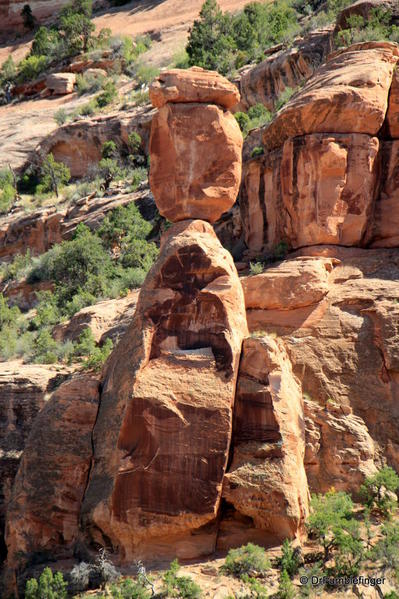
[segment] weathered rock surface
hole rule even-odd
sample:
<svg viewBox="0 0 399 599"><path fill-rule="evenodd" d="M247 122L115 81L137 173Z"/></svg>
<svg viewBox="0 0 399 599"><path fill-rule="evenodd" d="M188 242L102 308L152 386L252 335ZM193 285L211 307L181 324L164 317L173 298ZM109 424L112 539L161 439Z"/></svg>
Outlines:
<svg viewBox="0 0 399 599"><path fill-rule="evenodd" d="M45 404L49 393L67 376L69 369L35 365L24 365L19 362L0 363L0 500L0 560L4 559L4 542L3 538L4 530L5 511L11 496L12 487L27 437L38 414Z"/></svg>
<svg viewBox="0 0 399 599"><path fill-rule="evenodd" d="M132 202L136 202L139 208L153 201L148 189L132 193L111 195L100 198L91 196L83 198L72 205L62 210L55 207L43 208L26 215L23 211L11 213L1 220L0 231L0 260L10 261L17 254L25 254L28 248L33 255L38 255L46 251L53 245L71 237L79 224L83 223L92 229L98 228L107 213L115 208L126 205Z"/></svg>
<svg viewBox="0 0 399 599"><path fill-rule="evenodd" d="M56 95L64 95L73 93L76 80L76 75L72 73L53 73L46 78L46 85L47 89L51 92Z"/></svg>
<svg viewBox="0 0 399 599"><path fill-rule="evenodd" d="M255 159L245 166L240 206L244 225L246 243L251 249L259 250L263 247L272 248L282 241L294 248L316 244L331 243L346 245L362 245L372 218L379 180L379 142L377 138L359 134L314 134L287 140L281 149Z"/></svg>
<svg viewBox="0 0 399 599"><path fill-rule="evenodd" d="M150 185L160 212L165 217L173 222L187 219L200 218L213 223L234 204L240 184L242 139L241 131L233 115L213 104L186 103L168 104L163 105L153 119L150 142Z"/></svg>
<svg viewBox="0 0 399 599"><path fill-rule="evenodd" d="M246 71L240 79L239 86L241 97L240 107L245 110L258 103L265 105L270 111L275 109L276 101L286 88L294 89L305 80L309 78L314 72L325 60L328 54L332 49L332 33L331 28L313 31L304 39L299 40L289 49L278 50L254 67Z"/></svg>
<svg viewBox="0 0 399 599"><path fill-rule="evenodd" d="M80 178L86 175L89 169L101 159L101 149L104 142L112 139L122 148L127 145L129 134L133 131L138 132L143 141L143 149L147 150L151 123L153 112L147 107L124 112L118 112L97 116L89 120L85 119L66 124L45 138L35 150L36 161L51 152L56 160L67 165L71 172L72 177Z"/></svg>
<svg viewBox="0 0 399 599"><path fill-rule="evenodd" d="M281 308L263 309L250 308L247 312L249 330L271 332L283 338L296 376L301 380L303 389L310 401L315 402L324 409L329 400L346 410L351 409L354 417L362 419L354 421L350 417L343 426L343 437L354 439L352 458L348 450L346 457L342 453L346 439L338 436L334 441L337 454L335 461L327 446L336 435L333 431L324 431L327 441L322 443L320 454L310 462L312 475L309 479L312 491L324 490L329 483L340 476L348 485L357 463L360 473L370 471L372 455L362 421L375 445L375 465L383 455L395 469L399 469L399 420L398 399L399 364L396 350L399 332L399 291L397 283L399 276L399 249L366 250L333 246L313 248L313 254L339 259L329 276L330 291L319 301L306 307L286 309L287 302L282 295ZM312 247L300 251L306 257L312 254ZM265 296L267 292L264 278L262 282Z"/></svg>
<svg viewBox="0 0 399 599"><path fill-rule="evenodd" d="M94 431L94 463L82 511L82 523L89 542L106 543L117 549L120 560L129 561L135 556L193 557L213 551L216 541L215 521L221 498L221 489L231 440L232 412L242 339L247 333L243 294L231 257L220 245L210 225L202 221L187 221L173 225L162 244L160 257L150 272L140 294L135 318L111 358L106 371L99 414Z"/></svg>
<svg viewBox="0 0 399 599"><path fill-rule="evenodd" d="M94 305L86 307L78 312L68 321L55 326L52 332L53 337L58 341L64 341L69 340L76 341L86 328L90 328L93 334L95 341L100 343L107 338L111 338L115 342L123 334L130 324L136 308L139 292L138 290L133 290L125 297L118 299L101 301Z"/></svg>
<svg viewBox="0 0 399 599"><path fill-rule="evenodd" d="M397 67L394 71L390 92L389 99L389 103L386 118L386 132L390 138L395 139L399 139L399 70Z"/></svg>
<svg viewBox="0 0 399 599"><path fill-rule="evenodd" d="M392 22L397 22L399 19L399 8L396 0L358 0L342 10L337 18L336 27L336 32L349 27L349 18L353 16L361 16L367 21L373 10L378 9L389 10L392 16Z"/></svg>
<svg viewBox="0 0 399 599"><path fill-rule="evenodd" d="M266 336L260 339L248 339L244 342L240 365L236 399L233 434L234 446L232 462L225 476L223 486L223 496L242 515L252 518L255 528L263 529L267 534L274 537L274 543L285 538L300 538L304 533L304 525L308 510L308 486L304 467L305 437L303 402L300 384L292 372L290 362L282 342Z"/></svg>
<svg viewBox="0 0 399 599"><path fill-rule="evenodd" d="M71 556L72 548L77 539L80 507L87 482L92 455L92 441L91 436L97 413L99 396L99 378L87 375L75 375L72 379L62 384L54 393L35 421L28 439L13 489L11 501L7 511L6 538L8 551L7 566L9 570L17 569L19 576L25 565L29 565L38 553L51 555L52 559Z"/></svg>
<svg viewBox="0 0 399 599"><path fill-rule="evenodd" d="M229 110L238 103L240 99L240 95L236 86L225 78L215 71L205 70L199 67L193 67L189 69L172 69L161 73L150 86L149 94L153 106L160 108L168 102L175 103L188 103L192 102L197 103L216 104Z"/></svg>
<svg viewBox="0 0 399 599"><path fill-rule="evenodd" d="M364 42L333 54L324 66L319 69L307 82L301 91L296 94L278 114L263 135L263 141L266 148L271 149L281 146L286 139L313 133L361 133L375 136L383 125L388 105L388 95L392 80L393 73L399 54L398 45L388 42Z"/></svg>
<svg viewBox="0 0 399 599"><path fill-rule="evenodd" d="M399 140L381 142L381 169L379 191L379 195L375 204L374 217L371 221L368 239L372 247L399 247Z"/></svg>

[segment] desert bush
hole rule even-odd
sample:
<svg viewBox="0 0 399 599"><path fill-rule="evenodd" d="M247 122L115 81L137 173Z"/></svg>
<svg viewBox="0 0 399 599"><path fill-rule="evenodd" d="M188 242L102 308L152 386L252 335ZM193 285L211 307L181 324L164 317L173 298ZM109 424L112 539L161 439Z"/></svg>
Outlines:
<svg viewBox="0 0 399 599"><path fill-rule="evenodd" d="M399 27L391 23L392 15L390 11L379 7L371 9L368 19L358 15L351 15L347 20L347 27L338 33L336 40L337 46L347 46L355 43L367 41L382 41L386 40L399 42Z"/></svg>
<svg viewBox="0 0 399 599"><path fill-rule="evenodd" d="M13 280L17 280L21 278L27 274L32 263L32 258L30 250L28 249L25 254L18 254L14 257L12 261L3 265L0 270L0 275L2 282L5 282Z"/></svg>
<svg viewBox="0 0 399 599"><path fill-rule="evenodd" d="M64 580L61 572L56 572L54 575L51 569L47 567L43 571L38 580L34 578L29 579L26 584L25 593L25 599L67 599L67 584Z"/></svg>
<svg viewBox="0 0 399 599"><path fill-rule="evenodd" d="M166 595L168 597L186 599L198 599L201 595L201 588L193 581L191 577L185 576L178 576L179 566L178 560L176 559L170 564L170 568L164 573L162 590Z"/></svg>
<svg viewBox="0 0 399 599"><path fill-rule="evenodd" d="M117 90L115 85L112 80L108 80L103 87L103 92L98 96L96 98L97 105L101 108L103 108L112 103L116 99L117 95Z"/></svg>
<svg viewBox="0 0 399 599"><path fill-rule="evenodd" d="M145 85L149 85L159 74L159 68L141 62L137 66L135 76L139 84Z"/></svg>
<svg viewBox="0 0 399 599"><path fill-rule="evenodd" d="M379 511L385 516L389 516L393 509L397 507L397 493L399 489L399 477L395 471L390 467L386 466L375 474L366 478L360 489L360 496L368 507Z"/></svg>
<svg viewBox="0 0 399 599"><path fill-rule="evenodd" d="M39 193L54 192L57 198L59 197L59 191L65 184L69 182L71 176L69 168L64 163L55 161L53 154L49 153L43 161L41 168L41 181L37 190Z"/></svg>
<svg viewBox="0 0 399 599"><path fill-rule="evenodd" d="M61 126L66 123L68 119L68 115L67 111L63 108L60 108L54 115L54 119L59 126Z"/></svg>
<svg viewBox="0 0 399 599"><path fill-rule="evenodd" d="M111 584L110 591L112 599L148 599L152 596L150 591L144 586L137 581L135 581L129 578L121 581L115 584Z"/></svg>
<svg viewBox="0 0 399 599"><path fill-rule="evenodd" d="M257 103L256 105L252 106L248 109L247 114L250 120L250 129L252 129L260 127L271 121L272 115L268 109L261 103Z"/></svg>
<svg viewBox="0 0 399 599"><path fill-rule="evenodd" d="M263 155L264 153L264 148L260 146L255 146L251 152L251 158L252 158Z"/></svg>
<svg viewBox="0 0 399 599"><path fill-rule="evenodd" d="M270 567L270 562L263 548L249 542L248 544L239 548L230 550L226 556L225 563L222 567L224 571L237 577L242 577L243 575L264 574Z"/></svg>
<svg viewBox="0 0 399 599"><path fill-rule="evenodd" d="M251 122L249 117L247 113L240 111L239 111L234 114L234 116L242 132L244 138L246 137L250 129L250 124Z"/></svg>
<svg viewBox="0 0 399 599"><path fill-rule="evenodd" d="M29 55L20 62L18 68L18 79L21 83L36 79L39 75L45 71L48 65L48 58L45 56Z"/></svg>
<svg viewBox="0 0 399 599"><path fill-rule="evenodd" d="M86 94L90 94L98 92L103 89L106 82L106 77L103 75L96 75L92 73L77 74L76 81L77 91L79 96Z"/></svg>
<svg viewBox="0 0 399 599"><path fill-rule="evenodd" d="M262 262L258 261L254 262L250 262L250 274L253 275L257 275L262 273L264 269L264 265Z"/></svg>
<svg viewBox="0 0 399 599"><path fill-rule="evenodd" d="M4 214L8 213L12 206L15 200L16 196L16 191L12 184L6 183L0 193L0 214Z"/></svg>
<svg viewBox="0 0 399 599"><path fill-rule="evenodd" d="M290 579L288 574L284 569L280 575L278 591L276 595L277 599L294 599L296 596L296 591L294 586Z"/></svg>
<svg viewBox="0 0 399 599"><path fill-rule="evenodd" d="M286 571L291 578L297 574L302 561L299 550L293 547L291 542L287 539L285 539L282 546L282 556L280 560L280 567L282 571Z"/></svg>

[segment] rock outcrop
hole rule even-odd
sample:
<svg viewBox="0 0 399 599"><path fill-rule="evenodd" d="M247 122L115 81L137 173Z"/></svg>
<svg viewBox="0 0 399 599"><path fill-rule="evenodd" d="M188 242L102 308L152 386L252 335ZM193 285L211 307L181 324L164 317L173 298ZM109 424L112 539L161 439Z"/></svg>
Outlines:
<svg viewBox="0 0 399 599"><path fill-rule="evenodd" d="M56 390L36 419L30 433L12 492L12 496L7 513L7 563L9 571L17 568L20 576L24 565L32 563L35 554L47 555L59 559L65 556L69 557L73 546L77 539L80 507L87 482L92 456L92 431L97 415L99 392L99 380L93 376L83 375L75 375L71 380L64 383Z"/></svg>
<svg viewBox="0 0 399 599"><path fill-rule="evenodd" d="M237 123L232 114L216 104L216 100L223 101L228 104L227 99L238 96L238 92L231 89L233 85L220 76L216 77L214 73L196 69L185 71L177 69L164 75L152 85L152 93L157 104L162 106L153 119L150 142L150 184L160 212L164 216L173 222L188 219L200 218L211 222L215 221L235 203L241 176L241 162L242 136ZM173 83L177 86L181 81L183 85L179 91L173 92L177 88L169 86ZM226 88L226 99L222 94ZM200 102L193 101L199 96Z"/></svg>
<svg viewBox="0 0 399 599"><path fill-rule="evenodd" d="M265 336L258 339L246 339L243 345L236 396L233 435L233 457L223 482L223 496L240 515L251 518L255 529L261 529L275 544L277 540L291 539L303 536L305 532L304 524L308 513L308 488L304 465L305 445L304 413L301 386L292 372L290 360L281 341Z"/></svg>
<svg viewBox="0 0 399 599"><path fill-rule="evenodd" d="M72 73L53 73L46 78L46 88L52 93L56 95L64 95L73 93L76 80L76 75Z"/></svg>
<svg viewBox="0 0 399 599"><path fill-rule="evenodd" d="M5 550L3 537L4 529L5 511L10 500L13 483L24 448L28 436L37 416L44 406L50 393L68 375L69 369L35 365L24 365L17 362L0 363L0 504L0 562L4 557Z"/></svg>
<svg viewBox="0 0 399 599"><path fill-rule="evenodd" d="M399 331L399 291L397 283L399 275L399 249L369 250L332 246L312 248L301 250L303 257L287 260L273 270L269 278L266 274L253 276L246 301L253 306L246 311L250 331L277 335L283 340L295 374L301 382L308 406L306 410L307 426L307 447L306 468L311 491L324 491L332 485L355 492L361 480L385 459L395 470L399 469L398 359L396 350ZM259 276L264 298L268 293L267 281L273 295L276 278L273 271L290 272L305 273L311 260L322 270L329 262L334 268L322 280L322 294L315 280L308 287L308 305L304 305L306 288L300 286L298 306L292 299L291 291L280 285L281 307L264 305L251 290Z"/></svg>
<svg viewBox="0 0 399 599"><path fill-rule="evenodd" d="M264 155L248 160L244 166L240 203L246 244L253 254L271 250L282 242L293 248L324 244L359 246L391 247L397 244L395 224L398 219L396 203L397 185L397 156L395 140L399 89L395 67L399 57L397 44L385 42L368 42L354 45L331 56L325 65L316 72L263 131Z"/></svg>
<svg viewBox="0 0 399 599"><path fill-rule="evenodd" d="M168 231L158 260L150 272L141 290L135 318L112 356L105 376L98 419L94 431L94 463L82 510L84 528L91 541L112 544L121 560L128 561L134 556L165 556L194 557L214 551L217 530L215 522L221 498L221 490L230 448L234 396L242 340L247 331L242 289L230 255L220 245L210 225L202 221L186 221L175 225Z"/></svg>

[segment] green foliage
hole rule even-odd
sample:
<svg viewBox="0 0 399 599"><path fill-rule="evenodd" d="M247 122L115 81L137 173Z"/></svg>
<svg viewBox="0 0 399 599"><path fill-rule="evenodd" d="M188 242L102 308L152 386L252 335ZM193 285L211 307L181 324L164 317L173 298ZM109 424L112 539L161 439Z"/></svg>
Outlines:
<svg viewBox="0 0 399 599"><path fill-rule="evenodd" d="M106 106L110 104L116 99L117 95L117 90L115 85L113 81L109 80L104 84L103 91L96 99L97 104L100 108L104 108Z"/></svg>
<svg viewBox="0 0 399 599"><path fill-rule="evenodd" d="M289 87L287 87L279 96L276 103L275 107L275 111L277 111L281 109L291 98L295 92L296 90Z"/></svg>
<svg viewBox="0 0 399 599"><path fill-rule="evenodd" d="M294 586L290 579L288 574L284 569L280 575L278 591L276 595L277 599L294 599L296 595L296 591Z"/></svg>
<svg viewBox="0 0 399 599"><path fill-rule="evenodd" d="M30 323L30 328L34 330L39 330L45 327L57 324L61 319L61 315L57 303L57 299L54 293L50 291L43 291L35 293L39 304L36 305L36 314L32 319Z"/></svg>
<svg viewBox="0 0 399 599"><path fill-rule="evenodd" d="M78 74L76 80L77 91L80 96L84 94L90 94L98 92L104 88L106 82L106 78L103 74L86 73Z"/></svg>
<svg viewBox="0 0 399 599"><path fill-rule="evenodd" d="M251 158L254 158L259 156L264 155L264 148L260 146L255 146L251 152Z"/></svg>
<svg viewBox="0 0 399 599"><path fill-rule="evenodd" d="M42 177L40 185L40 191L45 192L54 192L58 198L59 196L59 189L64 185L69 182L71 176L69 168L63 162L56 162L52 153L49 153L42 163L41 172Z"/></svg>
<svg viewBox="0 0 399 599"><path fill-rule="evenodd" d="M50 331L46 329L42 329L35 338L33 342L32 355L33 361L38 363L47 364L55 363L57 360L57 343L51 335Z"/></svg>
<svg viewBox="0 0 399 599"><path fill-rule="evenodd" d="M257 578L251 577L245 574L240 579L248 586L249 593L244 595L240 595L240 599L266 599L270 596L266 588Z"/></svg>
<svg viewBox="0 0 399 599"><path fill-rule="evenodd" d="M52 59L59 58L62 56L64 48L63 41L57 29L53 27L49 27L41 26L37 31L34 38L30 54L37 57L47 57L47 60L51 61Z"/></svg>
<svg viewBox="0 0 399 599"><path fill-rule="evenodd" d="M67 599L67 584L64 580L61 572L53 573L49 567L45 568L40 576L39 580L32 578L26 582L25 599Z"/></svg>
<svg viewBox="0 0 399 599"><path fill-rule="evenodd" d="M95 27L91 20L92 12L92 4L91 0L73 0L70 4L66 5L61 11L59 19L59 24L60 28L63 33L67 48L70 54L74 54L87 51L92 38L92 34L95 29Z"/></svg>
<svg viewBox="0 0 399 599"><path fill-rule="evenodd" d="M113 250L117 249L122 253L127 250L133 241L144 241L151 230L151 224L143 219L136 205L132 203L127 206L117 208L104 218L103 222L97 233L101 238L105 247ZM140 261L139 267L143 265Z"/></svg>
<svg viewBox="0 0 399 599"><path fill-rule="evenodd" d="M349 495L343 492L338 492L332 490L324 495L313 495L311 501L311 512L308 519L307 525L309 533L324 547L324 562L328 561L331 549L337 545L341 531L350 523L353 513L353 502Z"/></svg>
<svg viewBox="0 0 399 599"><path fill-rule="evenodd" d="M263 548L249 542L247 545L229 551L226 557L225 563L222 567L224 571L237 577L241 577L245 574L250 576L254 573L261 574L265 573L270 567L270 562Z"/></svg>
<svg viewBox="0 0 399 599"><path fill-rule="evenodd" d="M170 568L165 573L163 577L163 586L162 590L168 597L186 599L198 599L201 595L201 588L193 581L191 577L185 576L178 576L179 566L178 560L176 559L170 564Z"/></svg>
<svg viewBox="0 0 399 599"><path fill-rule="evenodd" d="M234 116L245 138L250 129L250 119L247 113L240 111L239 111L234 114Z"/></svg>
<svg viewBox="0 0 399 599"><path fill-rule="evenodd" d="M16 191L12 184L9 183L5 184L0 193L0 214L5 214L9 211L13 204L15 200L16 196Z"/></svg>
<svg viewBox="0 0 399 599"><path fill-rule="evenodd" d="M264 269L264 265L262 262L258 261L254 262L250 262L250 274L253 275L257 275L262 273Z"/></svg>
<svg viewBox="0 0 399 599"><path fill-rule="evenodd" d="M3 265L0 270L0 276L2 283L4 283L10 280L16 280L27 274L29 268L31 267L32 259L30 250L28 249L25 255L23 254L17 254L12 261Z"/></svg>
<svg viewBox="0 0 399 599"><path fill-rule="evenodd" d="M114 141L110 140L103 143L101 154L103 159L111 159L117 157L119 153L118 150L116 143Z"/></svg>
<svg viewBox="0 0 399 599"><path fill-rule="evenodd" d="M122 177L123 173L122 169L119 165L118 161L112 158L102 158L99 163L98 167L99 175L103 179L103 183L104 189L108 189L112 181Z"/></svg>
<svg viewBox="0 0 399 599"><path fill-rule="evenodd" d="M150 599L151 593L148 589L137 581L128 578L119 582L116 584L111 585L110 591L113 599Z"/></svg>
<svg viewBox="0 0 399 599"><path fill-rule="evenodd" d="M399 488L399 477L395 471L390 467L386 466L375 474L366 478L360 489L360 495L366 504L371 509L375 509L379 511L385 516L389 516L394 508L397 506L397 499L396 495Z"/></svg>
<svg viewBox="0 0 399 599"><path fill-rule="evenodd" d="M92 370L100 370L113 349L113 345L112 340L108 338L101 347L97 346L91 330L90 328L86 328L81 334L78 342L74 351L74 356L85 357L84 368Z"/></svg>
<svg viewBox="0 0 399 599"><path fill-rule="evenodd" d="M129 134L128 139L128 147L130 152L134 155L139 153L141 149L142 143L142 139L140 135L135 131L133 131Z"/></svg>
<svg viewBox="0 0 399 599"><path fill-rule="evenodd" d="M291 578L298 573L301 562L300 555L298 551L294 548L289 540L285 539L282 546L282 556L280 562L280 566L282 571L286 571Z"/></svg>
<svg viewBox="0 0 399 599"><path fill-rule="evenodd" d="M252 129L260 127L271 121L272 117L271 113L267 109L263 104L258 103L255 105L250 107L247 113L250 120L250 129Z"/></svg>
<svg viewBox="0 0 399 599"><path fill-rule="evenodd" d="M243 11L235 15L223 13L215 0L206 0L202 7L198 20L194 21L186 48L190 67L194 65L216 70L224 75L252 60L260 59L265 48L290 39L299 31L296 12L289 1L279 0L269 4L257 2L252 2L245 7Z"/></svg>
<svg viewBox="0 0 399 599"><path fill-rule="evenodd" d="M26 29L31 30L35 27L35 20L33 15L32 10L29 4L25 4L22 9L21 11L21 15L23 20L24 26Z"/></svg>
<svg viewBox="0 0 399 599"><path fill-rule="evenodd" d="M29 55L25 58L19 63L18 72L18 79L21 83L33 80L37 78L41 73L45 71L48 65L48 60L46 56Z"/></svg>
<svg viewBox="0 0 399 599"><path fill-rule="evenodd" d="M60 108L54 115L54 119L59 126L61 126L66 123L68 118L68 114L64 108Z"/></svg>
<svg viewBox="0 0 399 599"><path fill-rule="evenodd" d="M372 549L371 554L371 558L379 561L384 571L389 570L393 572L396 576L397 579L399 575L399 522L395 521L396 522L388 522L384 523L381 529L382 538L378 540L378 541Z"/></svg>
<svg viewBox="0 0 399 599"><path fill-rule="evenodd" d="M9 55L5 62L2 65L0 72L0 85L3 86L6 82L11 81L15 78L17 71L14 61L11 55Z"/></svg>
<svg viewBox="0 0 399 599"><path fill-rule="evenodd" d="M391 23L392 17L391 11L380 7L376 7L371 10L367 19L360 15L352 15L347 18L347 27L338 33L336 43L339 46L347 46L356 43L366 41L382 41L386 40L399 42L399 27Z"/></svg>
<svg viewBox="0 0 399 599"><path fill-rule="evenodd" d="M139 84L149 85L159 74L159 69L154 66L146 64L142 62L137 65L135 76Z"/></svg>
<svg viewBox="0 0 399 599"><path fill-rule="evenodd" d="M361 532L359 522L354 519L350 519L341 526L335 528L335 542L334 540L335 549L334 560L335 558L334 574L337 576L343 576L347 577L359 575L361 564L364 557L364 548L361 536Z"/></svg>

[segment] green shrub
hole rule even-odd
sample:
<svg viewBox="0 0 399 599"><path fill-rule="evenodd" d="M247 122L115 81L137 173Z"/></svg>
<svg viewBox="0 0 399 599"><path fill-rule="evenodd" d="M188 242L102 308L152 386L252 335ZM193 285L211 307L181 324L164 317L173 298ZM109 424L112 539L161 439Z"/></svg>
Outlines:
<svg viewBox="0 0 399 599"><path fill-rule="evenodd" d="M147 588L138 582L131 579L126 579L116 584L111 585L110 591L113 599L150 599L151 593Z"/></svg>
<svg viewBox="0 0 399 599"><path fill-rule="evenodd" d="M0 214L4 214L8 213L12 206L15 200L16 196L16 190L12 185L7 183L3 188L0 194Z"/></svg>
<svg viewBox="0 0 399 599"><path fill-rule="evenodd" d="M257 104L249 108L247 114L250 120L250 129L252 129L260 127L271 121L272 116L269 110L261 103L257 103Z"/></svg>
<svg viewBox="0 0 399 599"><path fill-rule="evenodd" d="M142 182L146 181L148 177L148 173L146 169L142 167L141 168L137 168L132 170L131 175L131 181L132 191L135 191L139 186Z"/></svg>
<svg viewBox="0 0 399 599"><path fill-rule="evenodd" d="M295 92L296 90L289 87L287 87L278 97L275 107L275 111L279 111L291 98Z"/></svg>
<svg viewBox="0 0 399 599"><path fill-rule="evenodd" d="M103 75L99 75L91 73L85 73L81 74L78 74L76 80L77 91L79 96L86 94L90 94L98 92L104 88L106 81L106 77Z"/></svg>
<svg viewBox="0 0 399 599"><path fill-rule="evenodd" d="M67 599L67 584L64 580L61 572L53 573L50 568L46 567L43 571L38 580L34 578L29 579L26 584L25 595L25 599Z"/></svg>
<svg viewBox="0 0 399 599"><path fill-rule="evenodd" d="M0 276L3 282L19 279L26 275L31 267L32 263L32 259L30 250L28 248L26 254L17 254L11 262L4 264L0 271Z"/></svg>
<svg viewBox="0 0 399 599"><path fill-rule="evenodd" d="M98 109L97 99L92 99L87 103L79 107L75 112L75 116L90 116L94 114L95 114Z"/></svg>
<svg viewBox="0 0 399 599"><path fill-rule="evenodd" d="M285 539L282 546L282 556L280 562L280 566L282 571L286 571L291 578L298 573L301 562L300 554L298 550L294 548L289 540Z"/></svg>
<svg viewBox="0 0 399 599"><path fill-rule="evenodd" d="M159 75L159 68L153 66L141 63L137 66L136 73L136 78L138 83L148 85Z"/></svg>
<svg viewBox="0 0 399 599"><path fill-rule="evenodd" d="M95 370L99 370L107 359L112 350L113 346L111 339L106 339L102 347L97 346L91 330L90 328L86 328L81 334L74 350L74 355L80 357L85 357L84 366L86 369Z"/></svg>
<svg viewBox="0 0 399 599"><path fill-rule="evenodd" d="M37 31L33 40L30 55L38 57L45 56L49 62L55 59L60 59L64 53L64 44L63 39L56 28L41 26Z"/></svg>
<svg viewBox="0 0 399 599"><path fill-rule="evenodd" d="M54 119L59 126L61 126L67 122L68 118L68 114L64 108L60 108L54 115Z"/></svg>
<svg viewBox="0 0 399 599"><path fill-rule="evenodd" d="M34 330L39 330L45 327L57 324L61 319L61 315L57 303L56 295L50 291L43 291L35 293L39 304L36 305L36 315L30 320L30 328Z"/></svg>
<svg viewBox="0 0 399 599"><path fill-rule="evenodd" d="M103 185L104 189L108 189L110 185L113 181L118 179L123 176L123 171L120 166L117 160L110 158L102 158L98 165L98 170L99 174L103 181Z"/></svg>
<svg viewBox="0 0 399 599"><path fill-rule="evenodd" d="M98 231L98 235L102 240L106 248L111 249L127 247L132 240L145 240L152 228L151 224L142 217L137 207L133 202L124 207L119 207L114 210L105 217Z"/></svg>
<svg viewBox="0 0 399 599"><path fill-rule="evenodd" d="M142 139L140 135L135 131L133 131L129 134L128 139L128 147L131 154L135 155L139 153L141 149L142 143Z"/></svg>
<svg viewBox="0 0 399 599"><path fill-rule="evenodd" d="M264 574L270 567L270 562L263 548L248 542L248 545L235 549L231 549L228 553L226 557L225 563L222 567L224 571L237 577L242 577L243 575Z"/></svg>
<svg viewBox="0 0 399 599"><path fill-rule="evenodd" d="M250 274L253 275L257 275L262 273L264 269L264 265L262 262L258 261L254 262L250 262Z"/></svg>
<svg viewBox="0 0 399 599"><path fill-rule="evenodd" d="M50 332L46 329L42 329L38 334L34 340L33 345L33 350L32 357L35 362L45 364L49 364L57 362L57 343L52 337Z"/></svg>
<svg viewBox="0 0 399 599"><path fill-rule="evenodd" d="M351 525L353 514L353 503L351 498L347 493L332 490L324 495L313 495L311 501L311 512L308 519L307 526L310 535L318 541L322 546L324 550L324 564L329 560L331 549L335 547L339 541L342 530Z"/></svg>
<svg viewBox="0 0 399 599"><path fill-rule="evenodd" d="M278 591L277 594L277 599L294 599L296 595L296 591L294 586L290 579L288 574L284 569L280 575Z"/></svg>
<svg viewBox="0 0 399 599"><path fill-rule="evenodd" d="M234 114L234 116L242 132L244 137L246 137L250 129L250 124L251 122L249 117L247 113L240 111L239 111Z"/></svg>
<svg viewBox="0 0 399 599"><path fill-rule="evenodd" d="M59 26L64 35L64 38L69 54L73 55L82 51L86 53L93 38L92 35L95 29L95 25L91 22L92 12L92 0L72 0L72 2L62 8L59 17Z"/></svg>
<svg viewBox="0 0 399 599"><path fill-rule="evenodd" d="M62 186L69 182L71 176L69 168L63 162L56 162L52 153L49 153L44 160L42 164L41 171L42 176L40 186L40 191L45 192L55 192L57 199L59 196L59 191Z"/></svg>
<svg viewBox="0 0 399 599"><path fill-rule="evenodd" d="M13 60L12 55L9 55L5 62L2 64L0 72L0 85L3 85L5 82L14 80L16 75L17 71L15 64Z"/></svg>
<svg viewBox="0 0 399 599"><path fill-rule="evenodd" d="M270 596L265 586L257 579L244 574L241 579L247 586L249 590L249 593L246 593L239 596L239 599L266 599Z"/></svg>
<svg viewBox="0 0 399 599"><path fill-rule="evenodd" d="M191 577L185 576L178 576L179 566L177 559L175 559L171 564L169 570L166 571L163 577L163 586L162 590L168 597L186 599L198 599L201 595L201 588L193 581Z"/></svg>
<svg viewBox="0 0 399 599"><path fill-rule="evenodd" d="M260 146L255 146L257 147L254 147L251 153L251 158L253 158L259 156L264 155L264 148Z"/></svg>
<svg viewBox="0 0 399 599"><path fill-rule="evenodd" d="M371 10L367 18L360 15L352 15L347 18L347 27L338 33L336 40L337 46L347 46L356 43L368 41L386 41L384 40L399 42L399 27L391 23L392 19L392 15L390 11L377 6Z"/></svg>
<svg viewBox="0 0 399 599"><path fill-rule="evenodd" d="M102 150L102 158L107 159L116 158L119 156L119 152L116 144L114 141L110 140L103 143Z"/></svg>
<svg viewBox="0 0 399 599"><path fill-rule="evenodd" d="M36 79L39 75L45 71L48 65L48 58L43 55L39 56L35 55L29 55L20 62L18 69L18 78L21 83L32 80Z"/></svg>
<svg viewBox="0 0 399 599"><path fill-rule="evenodd" d="M111 81L107 81L103 87L103 91L96 99L97 105L102 108L112 103L116 99L117 95L117 90L115 84Z"/></svg>
<svg viewBox="0 0 399 599"><path fill-rule="evenodd" d="M376 474L366 478L360 489L360 495L367 506L371 509L375 509L381 512L384 516L388 516L397 505L397 499L396 495L399 488L399 477L395 471L390 467L386 466L376 473Z"/></svg>

